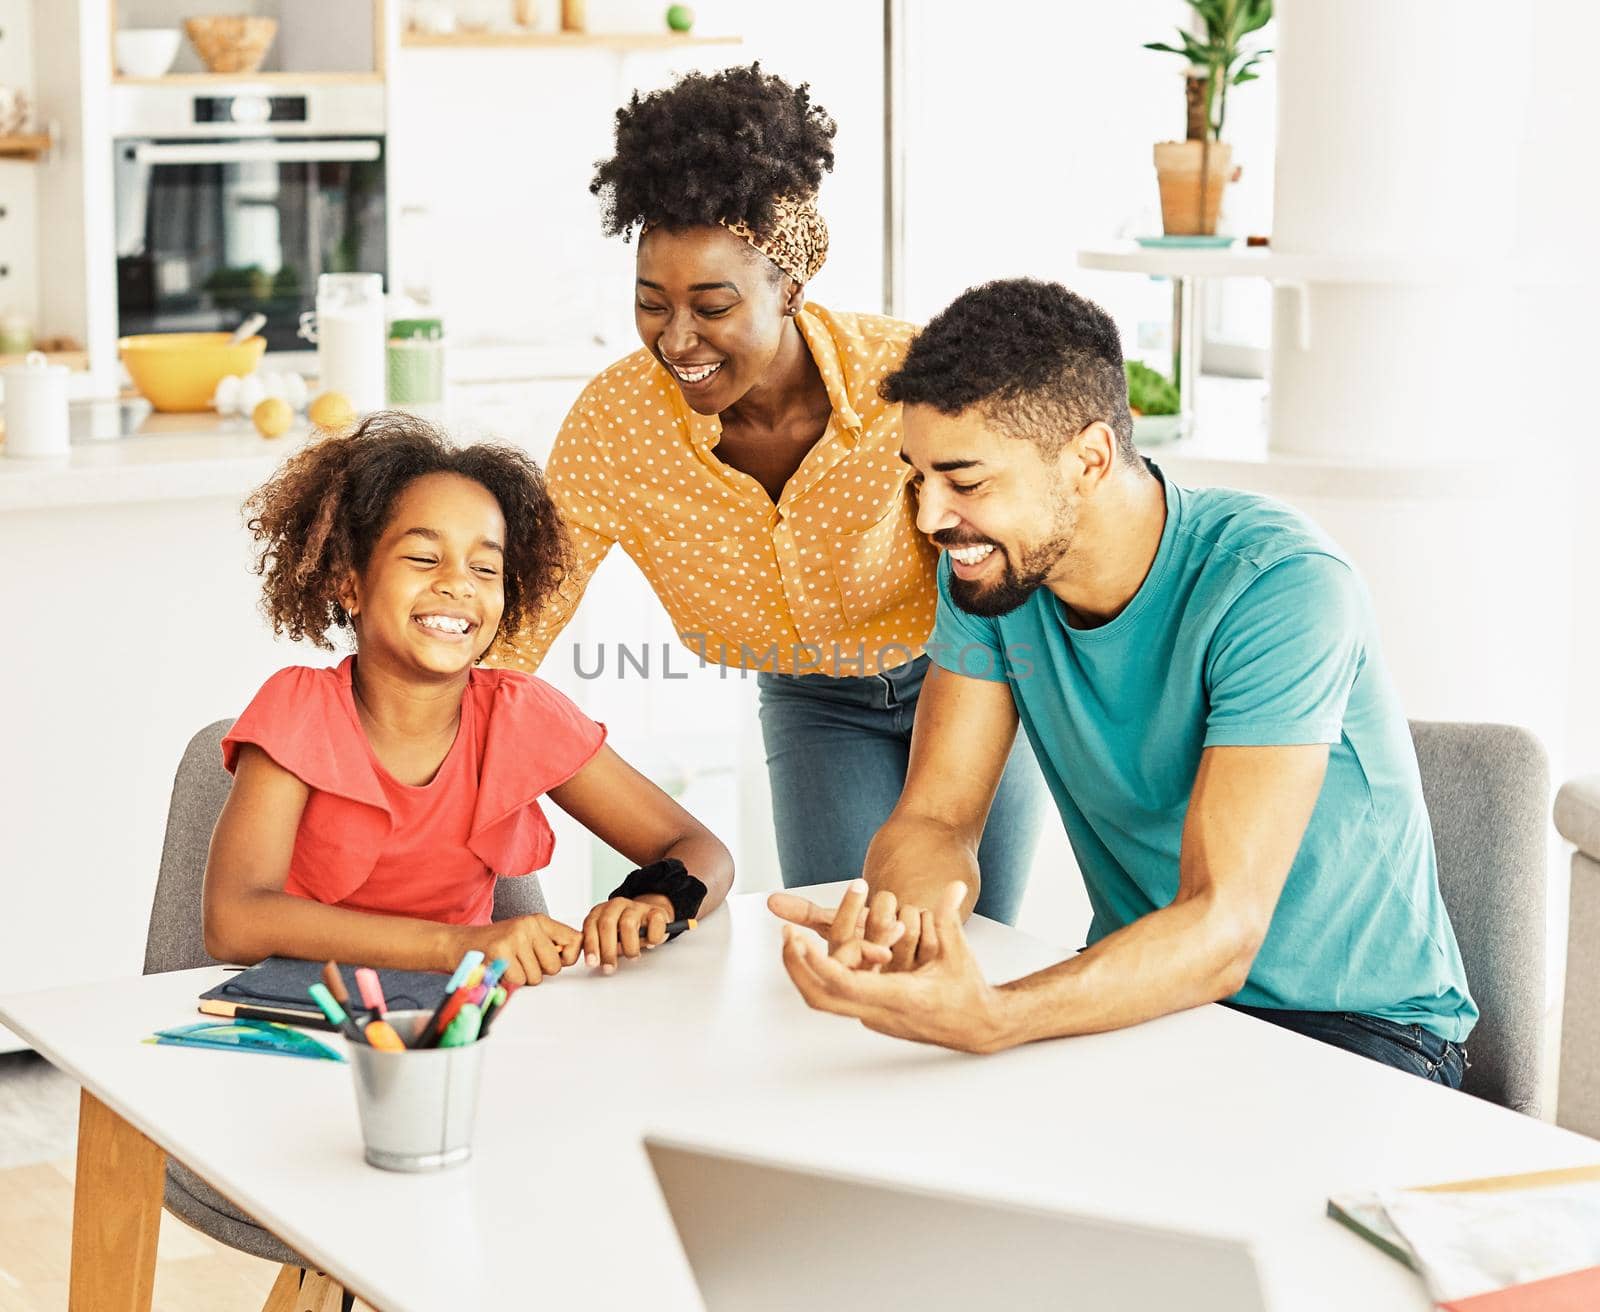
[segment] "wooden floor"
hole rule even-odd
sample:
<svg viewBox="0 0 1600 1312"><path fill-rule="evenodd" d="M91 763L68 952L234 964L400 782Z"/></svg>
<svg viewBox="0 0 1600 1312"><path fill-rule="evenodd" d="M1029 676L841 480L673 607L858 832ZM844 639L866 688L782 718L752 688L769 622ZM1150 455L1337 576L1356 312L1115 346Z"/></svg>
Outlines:
<svg viewBox="0 0 1600 1312"><path fill-rule="evenodd" d="M67 1305L74 1165L71 1159L0 1170L0 1312L63 1312ZM220 1245L169 1214L163 1214L153 1304L157 1312L260 1312L280 1267Z"/></svg>

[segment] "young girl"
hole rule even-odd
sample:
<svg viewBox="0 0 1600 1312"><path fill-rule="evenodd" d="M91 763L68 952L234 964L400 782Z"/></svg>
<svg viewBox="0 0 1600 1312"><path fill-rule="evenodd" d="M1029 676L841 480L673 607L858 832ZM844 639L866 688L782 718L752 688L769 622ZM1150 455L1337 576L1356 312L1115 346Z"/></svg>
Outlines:
<svg viewBox="0 0 1600 1312"><path fill-rule="evenodd" d="M710 912L732 885L732 860L723 843L604 744L605 730L549 685L530 675L476 665L497 637L525 625L553 593L569 563L565 536L536 465L514 448L487 444L456 450L432 426L401 412L379 412L346 436L327 438L294 455L246 504L273 630L332 650L331 629L352 629L357 652L332 669L292 666L270 677L223 741L224 762L236 779L213 836L205 878L204 922L207 951L220 959L251 964L271 954L450 972L469 948L512 962L505 976L512 984L535 983L584 957L607 973L665 939L668 921ZM542 914L491 924L495 878L528 874L548 864L555 840L537 799L543 794L639 867L610 899L590 910L581 932Z"/></svg>

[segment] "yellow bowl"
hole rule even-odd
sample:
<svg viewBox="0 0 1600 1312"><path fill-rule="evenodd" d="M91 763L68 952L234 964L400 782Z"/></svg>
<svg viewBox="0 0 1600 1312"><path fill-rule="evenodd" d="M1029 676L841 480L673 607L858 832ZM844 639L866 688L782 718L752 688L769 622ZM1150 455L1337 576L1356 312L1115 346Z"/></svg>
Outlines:
<svg viewBox="0 0 1600 1312"><path fill-rule="evenodd" d="M209 410L219 380L230 375L246 376L253 373L264 353L267 341L259 335L231 345L228 332L176 333L131 336L119 339L120 356L139 392L150 401L155 410L165 412L194 412Z"/></svg>

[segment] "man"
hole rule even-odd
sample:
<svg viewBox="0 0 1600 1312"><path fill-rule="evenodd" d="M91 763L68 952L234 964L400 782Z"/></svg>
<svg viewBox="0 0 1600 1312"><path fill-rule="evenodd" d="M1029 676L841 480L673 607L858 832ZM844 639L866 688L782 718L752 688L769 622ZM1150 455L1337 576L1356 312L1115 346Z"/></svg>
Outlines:
<svg viewBox="0 0 1600 1312"><path fill-rule="evenodd" d="M773 895L775 913L826 934L832 950L786 926L784 964L808 1003L892 1034L982 1053L1041 1038L1113 1029L1207 1002L1225 1001L1242 1011L1455 1087L1466 1064L1463 1044L1477 1015L1438 885L1431 833L1407 724L1383 664L1368 596L1348 561L1308 520L1277 502L1231 490L1177 488L1136 453L1116 327L1099 308L1057 285L1014 279L971 289L929 323L883 391L904 406L904 451L919 490L918 526L941 548L939 608L905 789L836 915L793 895ZM978 893L977 844L1019 717L1038 756L1080 866L1094 913L1087 949L1057 966L996 987L984 982L960 928Z"/></svg>

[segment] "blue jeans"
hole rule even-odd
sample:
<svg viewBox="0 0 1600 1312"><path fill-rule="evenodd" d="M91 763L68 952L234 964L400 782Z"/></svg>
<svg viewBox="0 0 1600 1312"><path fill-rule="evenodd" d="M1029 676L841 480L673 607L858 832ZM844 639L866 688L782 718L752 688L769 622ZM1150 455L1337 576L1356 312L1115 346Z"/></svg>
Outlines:
<svg viewBox="0 0 1600 1312"><path fill-rule="evenodd" d="M757 673L761 720L782 878L788 888L853 878L861 874L868 844L898 800L906 780L913 720L928 661L926 656L881 674L862 677ZM977 913L1013 925L1023 900L1046 797L1046 788L1026 736L1019 731L987 820L978 855L982 884Z"/></svg>
<svg viewBox="0 0 1600 1312"><path fill-rule="evenodd" d="M1465 1047L1443 1038L1417 1024L1402 1024L1367 1014L1286 1010L1242 1006L1228 1003L1233 1009L1454 1089L1459 1089L1468 1062Z"/></svg>

